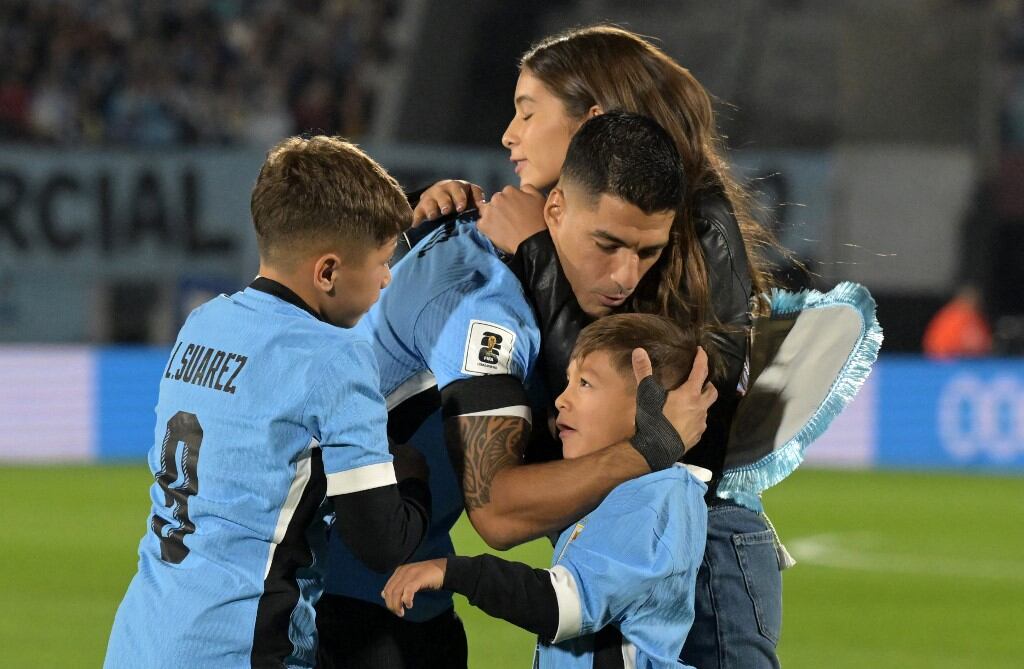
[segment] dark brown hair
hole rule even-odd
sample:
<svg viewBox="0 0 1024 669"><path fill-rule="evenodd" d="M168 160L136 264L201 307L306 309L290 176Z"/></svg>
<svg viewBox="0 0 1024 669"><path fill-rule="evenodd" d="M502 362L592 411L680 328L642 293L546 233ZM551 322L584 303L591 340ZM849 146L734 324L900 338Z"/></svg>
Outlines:
<svg viewBox="0 0 1024 669"><path fill-rule="evenodd" d="M316 252L341 243L347 250L360 251L371 245L377 249L411 223L411 209L398 183L379 165L356 146L338 137L315 136L310 138L294 137L284 140L270 150L258 176L251 198L251 210L261 258L272 264L290 263L299 253Z"/></svg>
<svg viewBox="0 0 1024 669"><path fill-rule="evenodd" d="M572 136L561 171L560 183L571 182L591 199L592 205L596 207L599 195L606 194L633 205L648 215L658 212L676 212L685 194L685 180L677 150L671 137L649 117L622 111L611 111L587 120Z"/></svg>
<svg viewBox="0 0 1024 669"><path fill-rule="evenodd" d="M710 95L689 71L639 35L613 26L601 25L571 30L542 40L525 53L519 66L538 78L565 105L568 115L580 119L596 104L604 111L621 110L650 116L671 135L680 154L689 187L681 212L673 223L672 243L632 297L632 309L679 318L684 314L696 322L714 325L718 322L711 308L708 274L692 217L695 202L702 192L719 187L727 197L736 216L744 240L755 293L759 295L769 287L769 278L764 269L764 249L778 246L771 234L756 222L751 215L751 196L733 179L723 157L724 145L717 131Z"/></svg>
<svg viewBox="0 0 1024 669"><path fill-rule="evenodd" d="M613 315L601 318L584 328L578 337L570 359L580 361L592 353L602 351L609 354L613 365L618 372L633 378L632 365L632 351L636 348L645 348L651 360L655 378L664 388L673 389L683 383L691 371L698 344L702 345L702 328L695 325L684 325L674 319L654 314L631 313Z"/></svg>

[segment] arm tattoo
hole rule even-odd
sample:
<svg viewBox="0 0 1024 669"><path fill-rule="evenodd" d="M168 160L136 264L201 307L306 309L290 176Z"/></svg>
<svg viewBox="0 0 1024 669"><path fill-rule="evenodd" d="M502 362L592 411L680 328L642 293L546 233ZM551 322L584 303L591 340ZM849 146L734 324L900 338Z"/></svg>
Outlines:
<svg viewBox="0 0 1024 669"><path fill-rule="evenodd" d="M530 428L529 422L522 418L507 416L459 416L446 421L446 438L450 457L456 472L461 480L467 510L477 509L489 503L491 483L498 471L510 466L521 464Z"/></svg>

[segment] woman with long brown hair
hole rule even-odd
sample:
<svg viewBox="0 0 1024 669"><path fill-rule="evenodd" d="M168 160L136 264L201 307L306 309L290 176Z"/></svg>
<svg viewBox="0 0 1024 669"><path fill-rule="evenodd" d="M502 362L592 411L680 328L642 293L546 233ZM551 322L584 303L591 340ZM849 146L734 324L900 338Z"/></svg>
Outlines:
<svg viewBox="0 0 1024 669"><path fill-rule="evenodd" d="M515 255L511 262L538 312L551 397L565 388L564 370L578 332L594 317L617 311L646 312L705 323L713 333L717 366L711 377L721 396L709 414L708 428L701 442L689 451L684 461L710 469L716 476L708 492L709 528L707 547L696 590L696 618L680 658L687 664L704 667L778 667L776 650L781 624L781 578L776 536L764 513L718 497L714 492L725 458L729 428L746 359L751 313L769 283L759 251L774 242L750 215L750 197L729 174L709 95L691 73L643 38L613 26L598 26L568 31L541 41L523 56L514 100L516 113L502 137L520 180L520 188L507 187L485 204L478 188L462 181L442 181L422 193L414 215L419 221L466 208L473 199L480 209L479 226L499 248ZM542 217L545 190L556 183L570 138L588 117L615 109L651 116L673 137L681 156L690 188L677 216L670 244L651 271L633 286L620 286L619 294L603 296L606 311L581 310L560 267ZM613 240L593 240L603 253L634 253Z"/></svg>

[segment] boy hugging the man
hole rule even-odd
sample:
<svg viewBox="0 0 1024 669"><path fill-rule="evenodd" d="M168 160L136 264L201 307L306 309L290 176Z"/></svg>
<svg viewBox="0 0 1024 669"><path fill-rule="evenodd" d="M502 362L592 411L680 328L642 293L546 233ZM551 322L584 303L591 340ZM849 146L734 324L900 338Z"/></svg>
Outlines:
<svg viewBox="0 0 1024 669"><path fill-rule="evenodd" d="M677 659L694 617L694 584L704 551L708 514L704 498L710 471L680 464L621 484L592 512L562 532L555 546L551 569L539 569L493 556L443 558L401 566L386 585L382 594L389 609L400 616L413 605L416 591L441 588L465 595L474 606L539 635L535 666L542 668L601 667L603 654L618 661L611 666L679 667ZM683 327L667 318L642 314L622 314L603 318L585 328L578 338L567 372L569 381L566 391L556 400L558 430L565 458L578 458L594 451L585 444L609 445L634 436L638 393L657 395L682 383L689 373L701 335L696 327ZM646 350L655 374L640 380L633 371L632 357L642 360Z"/></svg>
<svg viewBox="0 0 1024 669"><path fill-rule="evenodd" d="M423 466L414 459L395 464L387 444L387 412L371 345L352 329L390 280L388 264L399 232L412 216L399 184L357 147L337 137L285 139L270 151L254 186L251 209L260 254L260 275L243 291L217 297L194 310L182 327L160 384L150 465L153 474L146 532L138 547L138 567L115 617L104 666L108 668L265 667L312 668L317 644L314 608L322 590L329 525L370 569L385 572L409 558L430 526L431 498Z"/></svg>

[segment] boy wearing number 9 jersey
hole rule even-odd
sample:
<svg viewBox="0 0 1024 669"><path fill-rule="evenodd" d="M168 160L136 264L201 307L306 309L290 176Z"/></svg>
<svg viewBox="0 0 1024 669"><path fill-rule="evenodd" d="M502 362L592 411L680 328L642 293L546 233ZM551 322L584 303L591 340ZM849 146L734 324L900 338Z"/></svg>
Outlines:
<svg viewBox="0 0 1024 669"><path fill-rule="evenodd" d="M108 645L105 667L313 667L316 648L314 606L322 590L327 531L331 523L352 552L375 571L389 571L409 557L419 544L429 523L430 498L422 463L409 463L415 475L398 478L386 438L387 416L375 359L368 343L351 330L391 279L388 264L398 232L410 223L411 212L399 185L363 152L338 138L288 138L269 152L252 194L252 212L260 253L260 274L244 291L218 297L193 311L180 331L160 383L155 440L147 460L154 475L146 533L139 546L138 569L117 612Z"/></svg>

